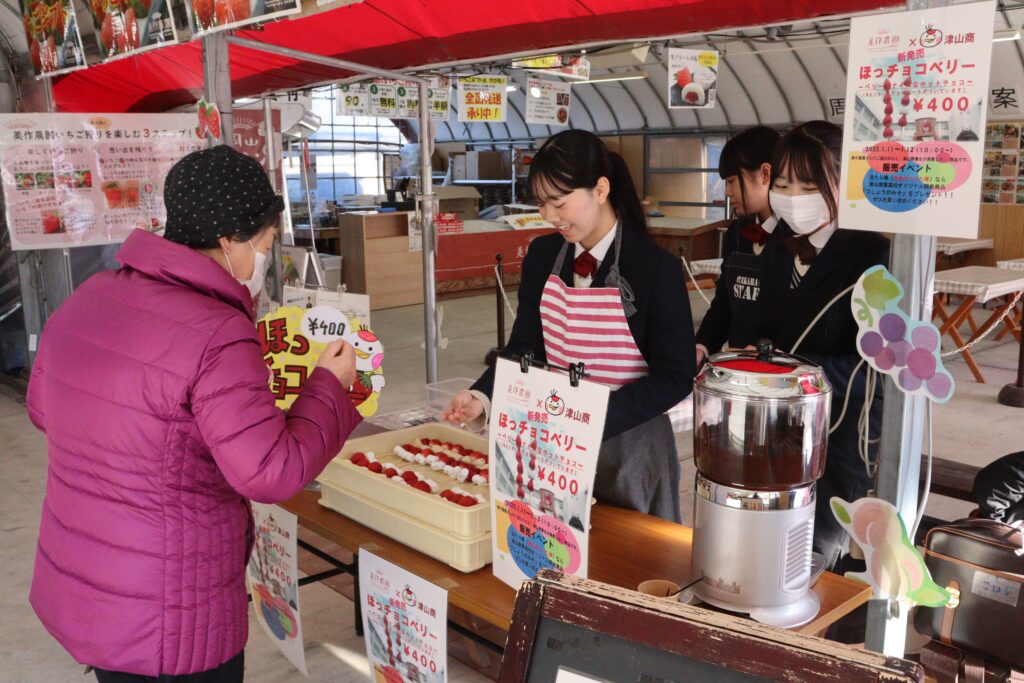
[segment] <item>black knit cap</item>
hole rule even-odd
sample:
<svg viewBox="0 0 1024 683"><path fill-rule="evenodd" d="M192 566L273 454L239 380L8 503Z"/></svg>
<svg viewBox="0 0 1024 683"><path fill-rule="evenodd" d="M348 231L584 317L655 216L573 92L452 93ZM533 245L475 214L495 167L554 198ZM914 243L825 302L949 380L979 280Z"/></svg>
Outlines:
<svg viewBox="0 0 1024 683"><path fill-rule="evenodd" d="M262 166L254 159L225 144L191 153L180 160L170 170L165 180L164 195L167 217L164 237L171 241L190 246L208 244L220 237L252 232L283 211L284 201L273 189Z"/></svg>

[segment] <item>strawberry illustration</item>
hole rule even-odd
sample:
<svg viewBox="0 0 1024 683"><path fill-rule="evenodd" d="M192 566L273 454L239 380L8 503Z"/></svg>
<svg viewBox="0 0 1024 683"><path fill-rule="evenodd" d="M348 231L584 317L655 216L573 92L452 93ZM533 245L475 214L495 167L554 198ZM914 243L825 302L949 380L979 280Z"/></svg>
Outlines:
<svg viewBox="0 0 1024 683"><path fill-rule="evenodd" d="M684 68L676 73L676 82L679 87L683 88L690 83L693 82L692 74L688 68Z"/></svg>
<svg viewBox="0 0 1024 683"><path fill-rule="evenodd" d="M210 134L217 140L219 140L221 136L221 119L220 114L216 107L212 105L210 105L207 110L207 123Z"/></svg>

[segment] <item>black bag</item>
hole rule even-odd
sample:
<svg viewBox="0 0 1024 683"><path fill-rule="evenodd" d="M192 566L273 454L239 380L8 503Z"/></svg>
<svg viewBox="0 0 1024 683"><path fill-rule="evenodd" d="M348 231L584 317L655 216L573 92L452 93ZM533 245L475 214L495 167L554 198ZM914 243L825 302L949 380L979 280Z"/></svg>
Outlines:
<svg viewBox="0 0 1024 683"><path fill-rule="evenodd" d="M948 606L940 608L919 607L916 612L915 625L918 631L944 643L976 654L985 660L998 662L1016 668L1024 668L1024 548L1021 530L1004 523L985 519L965 519L931 529L925 538L925 561L934 581L952 593L953 599Z"/></svg>

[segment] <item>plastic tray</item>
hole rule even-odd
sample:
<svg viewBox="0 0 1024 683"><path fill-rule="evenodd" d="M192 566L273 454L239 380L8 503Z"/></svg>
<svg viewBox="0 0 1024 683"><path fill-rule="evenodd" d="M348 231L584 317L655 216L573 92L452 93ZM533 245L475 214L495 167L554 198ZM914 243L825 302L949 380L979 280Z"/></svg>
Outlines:
<svg viewBox="0 0 1024 683"><path fill-rule="evenodd" d="M491 533L486 533L476 538L467 540L459 539L434 527L347 490L336 487L329 477L320 479L323 485L320 504L388 536L393 539L447 564L460 571L468 573L480 569L491 562Z"/></svg>
<svg viewBox="0 0 1024 683"><path fill-rule="evenodd" d="M461 507L439 497L390 480L351 463L349 459L356 452L374 452L377 460L383 464L392 464L401 470L412 470L423 478L431 478L440 486L439 491L457 487L469 493L489 498L488 486L476 486L470 482L460 483L427 466L406 462L393 453L394 446L414 442L417 438L439 439L486 453L488 444L484 438L444 424L427 424L350 440L338 456L325 469L319 478L322 485L372 501L379 507L393 510L405 516L413 518L457 539L471 539L490 532L490 510L488 504L482 503L472 507ZM379 531L383 531L371 520L365 524Z"/></svg>

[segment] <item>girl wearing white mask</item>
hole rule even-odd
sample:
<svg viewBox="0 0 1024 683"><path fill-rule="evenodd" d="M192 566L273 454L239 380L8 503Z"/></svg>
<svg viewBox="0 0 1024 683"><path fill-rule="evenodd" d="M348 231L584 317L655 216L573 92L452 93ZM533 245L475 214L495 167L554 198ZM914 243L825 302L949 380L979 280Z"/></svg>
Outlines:
<svg viewBox="0 0 1024 683"><path fill-rule="evenodd" d="M795 127L782 138L773 160L769 201L774 214L793 234L783 239L769 241L766 248L758 337L770 339L778 350L789 351L818 314L840 292L854 284L868 267L888 263L888 240L878 234L838 228L837 222L842 141L842 128L824 121L812 121ZM825 474L818 484L818 512L815 523L815 550L825 555L826 566L833 566L841 554L846 537L829 509L829 498L834 495L850 500L865 496L871 484L859 455L857 422L865 396L863 371L851 380L851 374L860 359L855 345L858 327L851 310L849 293L830 307L802 341L797 353L824 368L833 388L832 420L839 418L850 381L850 403L842 423L830 437ZM881 425L881 391L872 405L871 425L874 437Z"/></svg>

